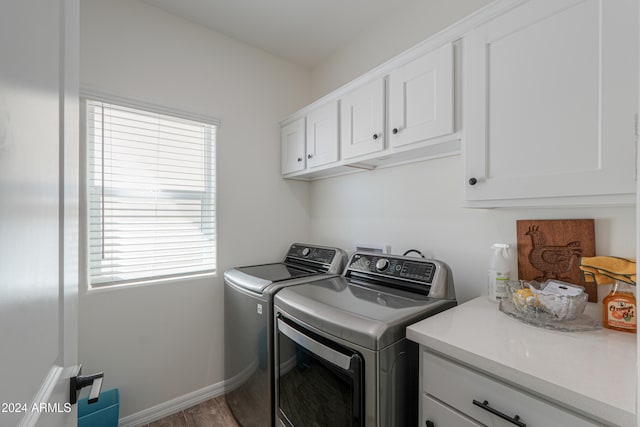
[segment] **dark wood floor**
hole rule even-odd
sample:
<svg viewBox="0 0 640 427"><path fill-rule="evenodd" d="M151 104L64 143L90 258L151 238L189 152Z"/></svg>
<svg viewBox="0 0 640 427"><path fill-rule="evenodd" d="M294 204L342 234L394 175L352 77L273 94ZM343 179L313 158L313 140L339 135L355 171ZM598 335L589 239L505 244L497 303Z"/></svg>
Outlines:
<svg viewBox="0 0 640 427"><path fill-rule="evenodd" d="M239 427L229 409L226 403L224 396L219 397L206 401L200 404L149 424L145 427Z"/></svg>

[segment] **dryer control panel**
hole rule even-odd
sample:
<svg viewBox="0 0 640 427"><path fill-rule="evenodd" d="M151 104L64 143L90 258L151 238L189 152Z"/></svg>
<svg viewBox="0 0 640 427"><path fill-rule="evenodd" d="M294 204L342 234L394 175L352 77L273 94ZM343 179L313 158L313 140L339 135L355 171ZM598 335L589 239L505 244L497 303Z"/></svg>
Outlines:
<svg viewBox="0 0 640 427"><path fill-rule="evenodd" d="M436 263L424 260L411 260L404 258L374 254L367 254L357 253L351 258L348 269L365 273L371 273L388 277L393 278L405 279L427 283L432 283L436 268Z"/></svg>
<svg viewBox="0 0 640 427"><path fill-rule="evenodd" d="M401 288L439 298L455 298L455 293L448 268L443 262L436 260L390 255L377 254L364 252L357 252L352 255L345 273L345 277L357 279L359 283L374 283Z"/></svg>

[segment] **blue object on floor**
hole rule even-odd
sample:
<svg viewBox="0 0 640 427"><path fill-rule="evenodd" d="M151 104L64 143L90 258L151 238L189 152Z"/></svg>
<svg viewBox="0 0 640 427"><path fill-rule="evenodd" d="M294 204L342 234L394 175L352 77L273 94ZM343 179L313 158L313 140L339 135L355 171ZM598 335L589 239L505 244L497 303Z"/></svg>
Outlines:
<svg viewBox="0 0 640 427"><path fill-rule="evenodd" d="M119 403L120 401L118 388L107 390L100 393L98 401L89 405L86 398L78 400L78 427L117 427L119 418Z"/></svg>

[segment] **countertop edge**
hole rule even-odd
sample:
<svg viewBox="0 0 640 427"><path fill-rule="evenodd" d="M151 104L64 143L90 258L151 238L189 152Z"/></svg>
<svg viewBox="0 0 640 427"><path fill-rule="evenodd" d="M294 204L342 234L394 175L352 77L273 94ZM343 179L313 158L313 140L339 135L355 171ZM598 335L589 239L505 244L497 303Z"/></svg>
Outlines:
<svg viewBox="0 0 640 427"><path fill-rule="evenodd" d="M579 393L574 390L541 379L531 374L500 363L429 334L420 327L434 318L429 318L408 327L406 333L408 339L462 364L495 377L512 386L526 391L556 405L597 420L616 423L621 426L636 426L636 415L624 409ZM505 320L516 321L516 320L505 317ZM452 310L464 306L464 304L453 309ZM449 309L448 316L452 315Z"/></svg>

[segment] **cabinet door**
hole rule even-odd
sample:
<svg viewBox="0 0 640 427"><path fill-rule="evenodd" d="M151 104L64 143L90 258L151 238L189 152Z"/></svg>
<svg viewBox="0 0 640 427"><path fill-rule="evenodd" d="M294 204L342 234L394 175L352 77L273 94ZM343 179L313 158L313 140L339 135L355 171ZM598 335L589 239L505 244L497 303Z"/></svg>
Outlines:
<svg viewBox="0 0 640 427"><path fill-rule="evenodd" d="M430 396L426 394L422 396L422 421L421 426L430 427L449 427L453 426L460 427L481 427L481 424L480 424L449 407L441 403Z"/></svg>
<svg viewBox="0 0 640 427"><path fill-rule="evenodd" d="M306 118L306 139L307 167L314 167L337 161L338 157L339 136L338 129L338 102L334 101L308 114Z"/></svg>
<svg viewBox="0 0 640 427"><path fill-rule="evenodd" d="M384 92L384 79L378 79L357 89L341 98L340 114L341 120L341 148L342 158L346 159L383 150L384 148L384 103L385 99Z"/></svg>
<svg viewBox="0 0 640 427"><path fill-rule="evenodd" d="M282 174L285 174L299 171L305 169L305 122L303 117L285 125L281 129L281 142L282 164Z"/></svg>
<svg viewBox="0 0 640 427"><path fill-rule="evenodd" d="M433 397L458 413L475 420L482 425L506 427L515 425L511 420L517 420L529 426L596 427L598 423L543 400L523 390L515 388L503 382L428 352L423 352L422 358L423 390L425 394ZM428 408L423 408L423 417L429 417ZM450 424L454 425L467 425L465 424Z"/></svg>
<svg viewBox="0 0 640 427"><path fill-rule="evenodd" d="M552 2L530 1L475 29L464 41L466 55L464 72L465 84L464 116L465 138L466 196L467 201L610 195L632 194L635 190L635 140L634 119L637 103L637 3L633 0L608 1L588 0L558 0Z"/></svg>
<svg viewBox="0 0 640 427"><path fill-rule="evenodd" d="M446 44L437 50L429 53L391 72L389 76L389 127L391 131L389 137L391 146L401 146L454 132L454 122L453 49L452 44Z"/></svg>

